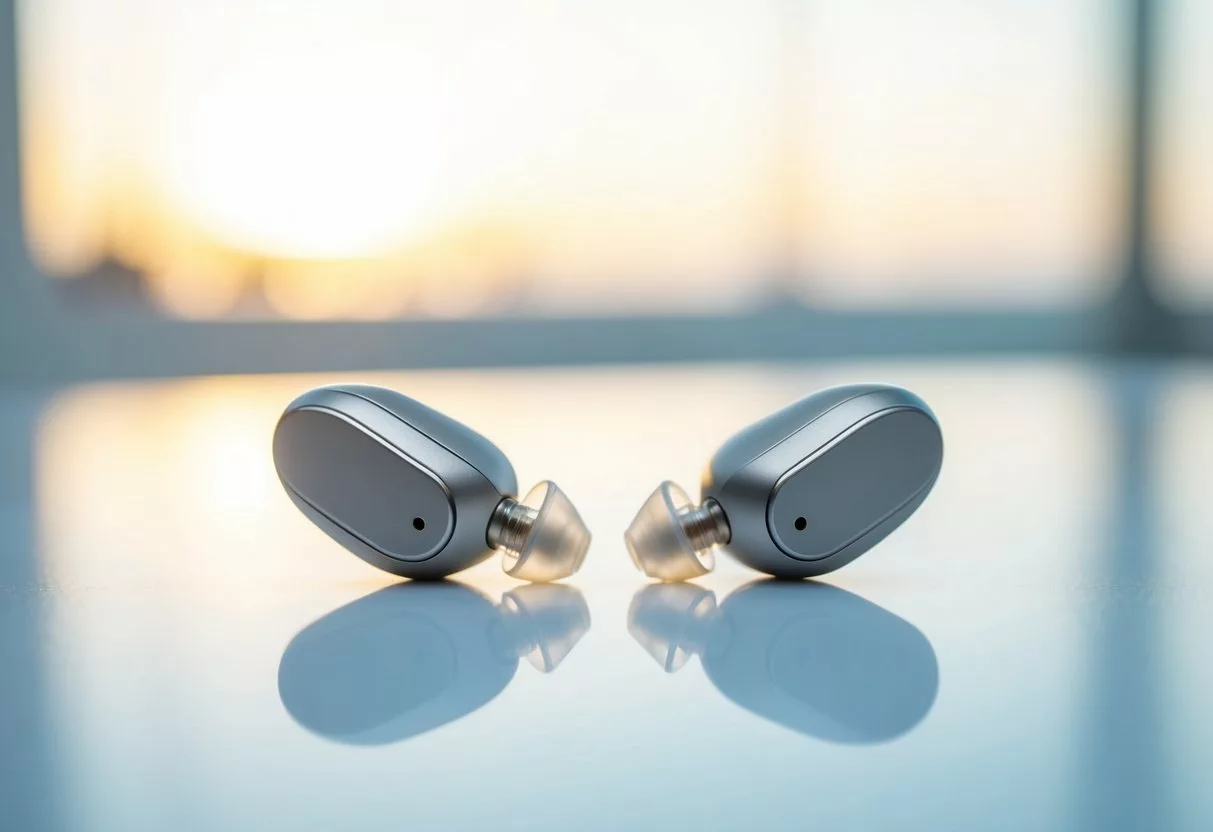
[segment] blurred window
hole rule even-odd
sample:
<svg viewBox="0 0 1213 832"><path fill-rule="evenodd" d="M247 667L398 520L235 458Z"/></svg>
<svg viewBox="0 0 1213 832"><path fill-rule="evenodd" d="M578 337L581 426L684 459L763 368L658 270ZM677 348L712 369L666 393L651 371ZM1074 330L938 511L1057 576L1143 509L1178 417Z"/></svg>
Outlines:
<svg viewBox="0 0 1213 832"><path fill-rule="evenodd" d="M801 58L803 147L799 159L803 216L799 241L807 291L814 301L847 304L992 302L1033 304L1088 300L1107 289L1118 255L1122 162L1119 18L1101 1L937 0L920 4L890 0L821 0L804 4Z"/></svg>
<svg viewBox="0 0 1213 832"><path fill-rule="evenodd" d="M1157 187L1155 191L1161 286L1171 301L1181 304L1213 303L1213 4L1205 0L1168 0L1162 6L1164 35L1159 53L1159 133L1156 149Z"/></svg>
<svg viewBox="0 0 1213 832"><path fill-rule="evenodd" d="M229 0L24 0L20 5L23 160L28 237L35 260L46 272L108 291L131 285L169 314L199 317L361 318L528 313L585 314L729 310L798 300L820 305L1089 303L1106 292L1116 274L1122 174L1120 9L1095 0L932 0L912 5L896 0L731 0L610 3L352 0L339 4Z"/></svg>

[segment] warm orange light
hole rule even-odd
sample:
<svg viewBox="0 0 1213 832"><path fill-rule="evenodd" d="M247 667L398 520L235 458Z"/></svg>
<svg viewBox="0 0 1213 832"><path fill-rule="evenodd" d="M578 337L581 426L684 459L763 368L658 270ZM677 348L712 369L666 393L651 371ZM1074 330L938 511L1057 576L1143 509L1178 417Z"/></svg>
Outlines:
<svg viewBox="0 0 1213 832"><path fill-rule="evenodd" d="M445 183L456 178L445 171L452 161L437 87L418 88L418 72L400 57L371 61L356 42L324 63L309 62L307 54L263 55L238 76L217 81L204 99L193 101L173 118L162 164L168 198L204 233L224 246L266 257L313 259L383 256L429 232L444 212Z"/></svg>

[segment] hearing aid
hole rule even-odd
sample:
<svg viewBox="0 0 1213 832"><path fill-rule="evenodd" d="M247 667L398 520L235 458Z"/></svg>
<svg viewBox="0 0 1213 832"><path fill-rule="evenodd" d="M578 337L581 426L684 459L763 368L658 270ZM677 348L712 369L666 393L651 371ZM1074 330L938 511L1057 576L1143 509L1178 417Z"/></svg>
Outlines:
<svg viewBox="0 0 1213 832"><path fill-rule="evenodd" d="M633 563L648 576L666 581L682 581L708 573L714 566L714 550L723 545L742 564L780 578L803 578L825 574L852 562L899 527L927 497L942 467L943 444L939 422L924 401L906 389L884 384L862 384L831 388L810 395L740 431L718 448L704 473L698 506L676 483L665 481L647 499L623 536Z"/></svg>
<svg viewBox="0 0 1213 832"><path fill-rule="evenodd" d="M544 480L519 500L515 471L506 456L486 438L460 423L400 393L378 387L346 384L314 388L295 399L280 417L273 437L273 456L279 478L292 501L315 524L349 551L382 570L411 579L439 579L480 563L500 549L505 573L527 581L553 581L576 573L583 561L592 536L573 505L554 483Z"/></svg>

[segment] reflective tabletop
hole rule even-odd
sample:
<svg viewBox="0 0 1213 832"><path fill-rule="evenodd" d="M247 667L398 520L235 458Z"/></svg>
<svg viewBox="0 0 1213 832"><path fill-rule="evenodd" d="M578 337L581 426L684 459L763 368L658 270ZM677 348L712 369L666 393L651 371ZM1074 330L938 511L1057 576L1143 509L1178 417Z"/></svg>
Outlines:
<svg viewBox="0 0 1213 832"><path fill-rule="evenodd" d="M395 829L1207 829L1213 826L1213 663L1207 635L1213 630L1213 369L1201 365L969 362L662 367L211 378L0 391L0 828L18 830ZM298 513L275 478L269 441L278 413L302 389L339 379L385 384L483 432L513 460L521 488L552 478L570 495L595 536L583 570L561 584L529 585L508 578L495 558L439 584L402 582L346 553ZM644 499L665 478L693 488L712 451L736 430L816 388L866 379L905 385L931 403L943 426L946 459L935 491L905 526L856 562L815 582L770 582L720 554L715 572L689 584L654 584L632 567L621 534Z"/></svg>

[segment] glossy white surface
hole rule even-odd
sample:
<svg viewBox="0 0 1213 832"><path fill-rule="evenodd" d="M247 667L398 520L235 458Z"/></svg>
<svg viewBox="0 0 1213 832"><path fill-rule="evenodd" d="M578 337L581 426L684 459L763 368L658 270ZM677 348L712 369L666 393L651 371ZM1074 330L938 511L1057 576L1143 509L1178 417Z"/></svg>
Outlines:
<svg viewBox="0 0 1213 832"><path fill-rule="evenodd" d="M495 559L458 577L464 587L400 585L337 547L298 514L274 480L268 441L277 413L299 390L335 378L291 377L185 380L0 394L0 638L3 651L0 828L22 829L453 828L1207 829L1213 822L1210 624L1213 371L1200 367L971 362L938 364L617 368L365 376L437 407L486 434L512 458L523 487L548 477L564 488L596 535L583 570L560 587L538 592L503 575ZM906 385L930 402L945 429L945 465L935 492L901 531L822 584L762 584L725 555L697 586L655 587L631 566L621 535L642 500L666 477L692 487L715 446L739 427L820 386L869 378Z"/></svg>

